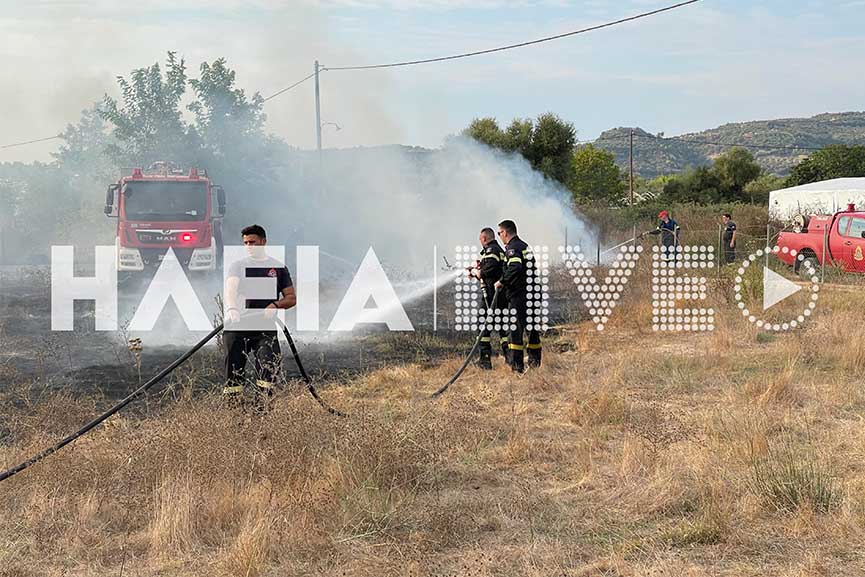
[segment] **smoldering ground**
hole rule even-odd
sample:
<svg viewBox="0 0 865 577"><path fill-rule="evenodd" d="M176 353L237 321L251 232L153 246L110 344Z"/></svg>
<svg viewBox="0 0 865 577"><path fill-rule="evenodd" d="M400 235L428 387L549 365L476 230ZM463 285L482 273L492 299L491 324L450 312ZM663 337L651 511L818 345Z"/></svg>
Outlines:
<svg viewBox="0 0 865 577"><path fill-rule="evenodd" d="M315 153L290 151L266 173L223 174L219 181L236 183L227 187L228 205L225 227L226 244L239 244L241 226L255 222L267 228L269 243L286 246L286 264L296 272L295 247L300 244L320 246L320 332L298 332L297 339L313 359L313 370L336 372L350 367L373 366L374 354L368 351L364 359L352 352L365 327L338 340L324 332L369 247L373 247L417 331L423 333L432 330L434 314L440 314L439 334L462 339L448 330L448 314L453 307L451 277L442 269L445 257L452 261L456 246L476 247L479 230L507 218L517 221L520 235L532 244L556 247L566 242L594 244L593 232L570 207L563 190L536 172L520 156L508 155L458 137L435 151L396 146L366 149L328 150L320 157ZM92 305L78 303L76 329L70 336L50 331L50 274L47 266L32 268L24 275L7 268L3 308L7 321L3 335L6 360L31 373L41 369L19 351L38 349L47 340L64 340L66 353L45 357L63 375L104 377L117 371L111 367L128 362L125 339L137 337L144 341L144 369L155 369L202 335L188 330L174 304L169 300L154 330L134 335L123 330L106 333L93 331ZM207 277L189 276L208 315L218 318L217 297L223 292L220 273ZM149 281L141 276L120 286L120 323L123 327L133 314ZM79 274L91 274L92 246L76 246ZM95 238L111 238L115 221L107 218L95 227L87 223ZM438 310L433 311L433 291L438 287ZM429 345L433 354L445 352L445 348ZM286 317L290 328L295 324L291 310Z"/></svg>

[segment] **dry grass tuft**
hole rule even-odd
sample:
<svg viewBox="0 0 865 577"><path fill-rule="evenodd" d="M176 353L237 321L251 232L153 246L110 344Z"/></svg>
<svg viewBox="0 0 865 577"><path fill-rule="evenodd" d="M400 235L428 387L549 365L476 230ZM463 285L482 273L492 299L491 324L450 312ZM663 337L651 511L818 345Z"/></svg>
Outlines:
<svg viewBox="0 0 865 577"><path fill-rule="evenodd" d="M782 511L809 510L820 513L829 513L837 509L842 502L842 494L833 475L825 461L818 458L810 451L805 451L790 439L785 439L769 449L764 456L753 456L752 465L751 490L770 506Z"/></svg>
<svg viewBox="0 0 865 577"><path fill-rule="evenodd" d="M192 393L198 372L183 374L187 392L151 403L149 414L134 411L113 419L63 451L4 483L0 503L0 577L205 575L209 577L290 575L533 576L865 575L865 487L862 374L865 369L865 315L858 295L821 294L820 309L802 330L769 337L744 321L723 293L712 304L719 313L714 334L662 335L652 332L641 268L607 330L600 334L588 325L569 326L549 338L542 368L516 378L498 362L492 373L470 369L440 400L427 398L460 364L456 355L432 367L423 356L423 339L409 337L406 362L346 379L344 386L325 388L323 395L352 416L338 420L323 412L300 388L282 391L268 416L257 416L219 406L217 397ZM16 463L83 423L108 402L67 392L53 393L12 373L0 372L17 382L1 391L0 464ZM400 335L366 343L365 354L399 351Z"/></svg>

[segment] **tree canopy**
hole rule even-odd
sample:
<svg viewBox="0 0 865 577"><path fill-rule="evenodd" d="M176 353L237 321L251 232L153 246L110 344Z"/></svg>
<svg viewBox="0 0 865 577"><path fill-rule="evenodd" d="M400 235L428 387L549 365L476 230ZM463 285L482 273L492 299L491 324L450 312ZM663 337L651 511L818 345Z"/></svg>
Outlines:
<svg viewBox="0 0 865 577"><path fill-rule="evenodd" d="M814 153L794 166L786 182L786 186L794 186L836 178L855 177L865 177L865 146L830 145Z"/></svg>
<svg viewBox="0 0 865 577"><path fill-rule="evenodd" d="M620 168L616 165L614 154L589 144L578 148L573 154L569 187L577 200L584 202L592 202L603 201L611 205L617 205L623 203L625 198L625 187Z"/></svg>
<svg viewBox="0 0 865 577"><path fill-rule="evenodd" d="M535 120L527 119L514 119L505 131L500 128L496 119L487 117L476 119L463 131L464 135L492 147L509 152L519 153L537 170L549 178L566 185L572 175L571 166L572 156L576 142L576 131L571 123L564 121L554 114L546 112Z"/></svg>

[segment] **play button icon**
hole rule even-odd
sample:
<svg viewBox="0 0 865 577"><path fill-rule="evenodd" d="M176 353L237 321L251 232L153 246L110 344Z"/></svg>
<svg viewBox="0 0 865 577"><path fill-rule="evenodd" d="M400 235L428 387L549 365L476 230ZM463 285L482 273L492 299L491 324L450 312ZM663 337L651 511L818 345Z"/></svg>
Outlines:
<svg viewBox="0 0 865 577"><path fill-rule="evenodd" d="M793 250L776 246L772 248L759 249L742 261L735 279L734 296L743 317L762 330L779 332L800 327L812 314L819 296L820 287L817 277L817 272L810 260ZM761 263L762 257L785 252L796 259L800 273L811 278L812 284L808 301L799 315L787 320L775 319L773 314L771 320L757 317L746 305L746 297L743 291L743 283L746 272L752 264ZM763 312L802 290L802 286L763 266Z"/></svg>
<svg viewBox="0 0 865 577"><path fill-rule="evenodd" d="M763 266L763 310L765 311L783 300L802 290L802 287L768 268L769 267Z"/></svg>

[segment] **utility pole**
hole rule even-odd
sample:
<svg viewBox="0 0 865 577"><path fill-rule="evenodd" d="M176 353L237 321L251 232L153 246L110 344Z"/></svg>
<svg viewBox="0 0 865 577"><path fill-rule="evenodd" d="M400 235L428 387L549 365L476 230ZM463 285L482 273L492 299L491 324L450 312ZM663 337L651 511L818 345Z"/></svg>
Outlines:
<svg viewBox="0 0 865 577"><path fill-rule="evenodd" d="M317 152L321 161L322 149L322 143L320 105L320 93L319 78L320 66L318 60L315 60L314 66L315 82L315 104L316 124Z"/></svg>
<svg viewBox="0 0 865 577"><path fill-rule="evenodd" d="M632 206L634 203L634 174L633 151L634 135L634 131L632 128L629 133L629 167L630 165L629 174L630 175L629 182L629 206Z"/></svg>

